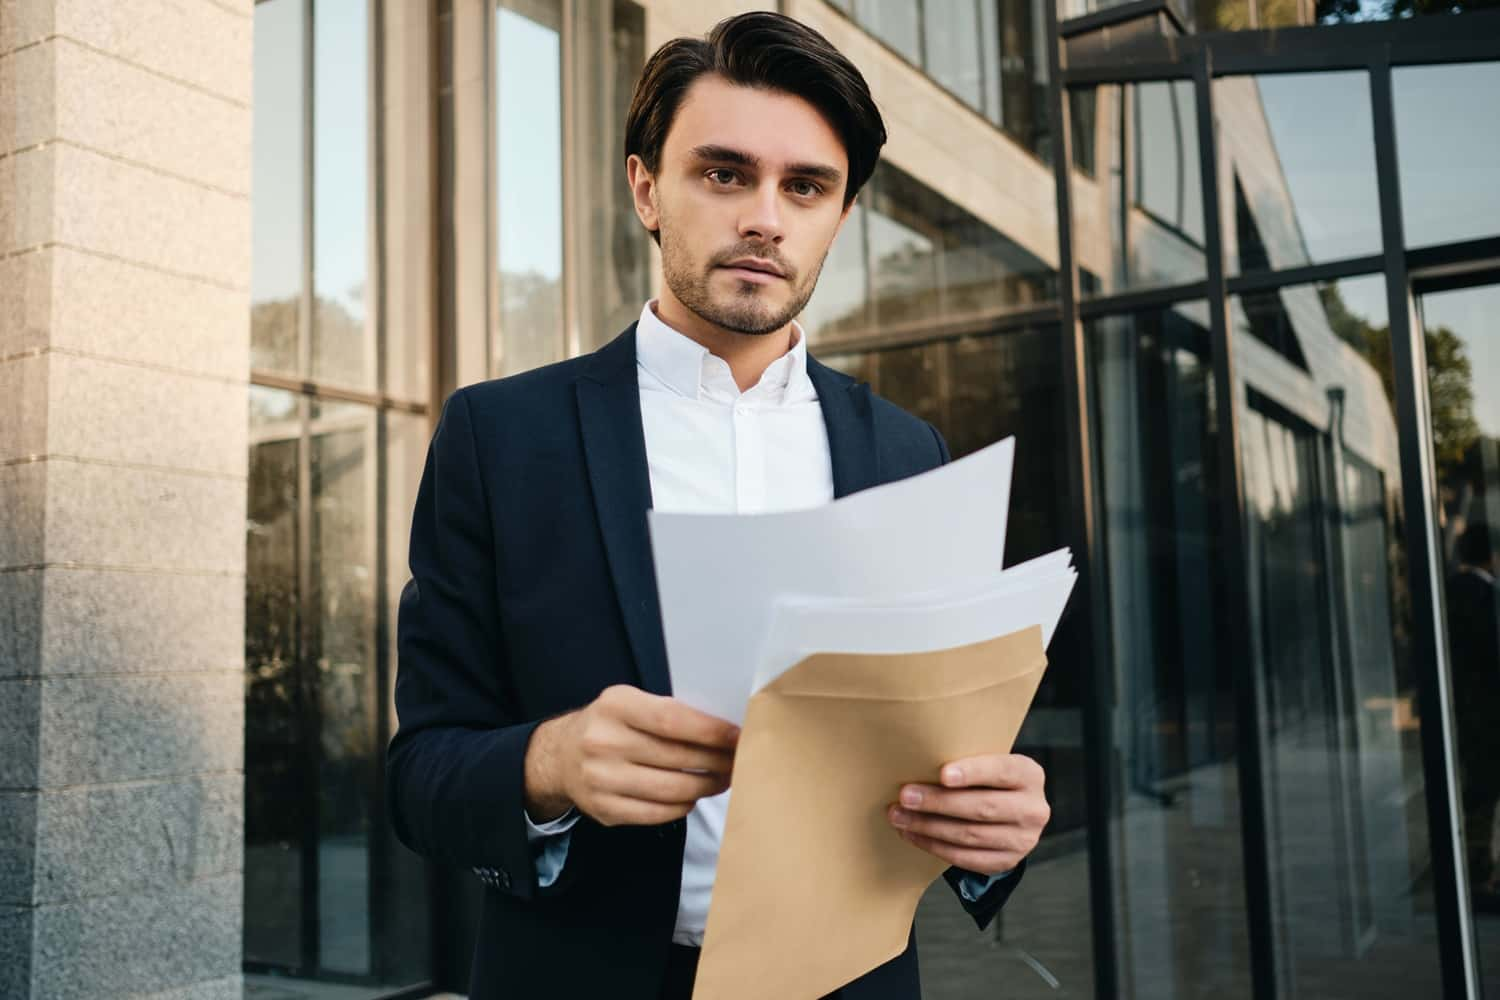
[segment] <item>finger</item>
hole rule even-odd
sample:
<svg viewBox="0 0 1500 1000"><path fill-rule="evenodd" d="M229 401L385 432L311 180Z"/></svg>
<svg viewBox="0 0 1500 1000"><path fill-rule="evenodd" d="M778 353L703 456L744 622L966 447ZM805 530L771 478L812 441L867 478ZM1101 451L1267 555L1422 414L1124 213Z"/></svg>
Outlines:
<svg viewBox="0 0 1500 1000"><path fill-rule="evenodd" d="M740 728L727 721L707 714L674 699L639 692L644 697L630 699L624 706L624 721L634 729L667 740L725 750L731 749L736 745Z"/></svg>
<svg viewBox="0 0 1500 1000"><path fill-rule="evenodd" d="M911 811L988 823L1025 823L1041 818L1032 814L1040 811L1035 793L986 789L948 789L930 785L913 785L902 788L898 804Z"/></svg>
<svg viewBox="0 0 1500 1000"><path fill-rule="evenodd" d="M961 848L1018 852L1027 845L1027 836L1019 827L975 822L909 812L896 807L889 811L888 818L895 827Z"/></svg>
<svg viewBox="0 0 1500 1000"><path fill-rule="evenodd" d="M630 764L623 764L610 769L610 773L600 785L602 791L650 802L675 805L690 805L701 798L719 794L729 787L729 781L723 776L654 768Z"/></svg>
<svg viewBox="0 0 1500 1000"><path fill-rule="evenodd" d="M620 795L606 794L597 797L584 812L605 826L628 825L647 826L668 823L681 818L690 811L691 805L673 805L651 802Z"/></svg>
<svg viewBox="0 0 1500 1000"><path fill-rule="evenodd" d="M631 741L625 752L628 759L637 764L663 769L700 771L726 777L731 773L734 759L733 751L665 740L637 730L630 730Z"/></svg>
<svg viewBox="0 0 1500 1000"><path fill-rule="evenodd" d="M990 875L1012 870L1020 863L1020 856L1012 852L966 848L906 831L901 831L900 835L913 845L951 864L975 873Z"/></svg>
<svg viewBox="0 0 1500 1000"><path fill-rule="evenodd" d="M1036 761L1023 755L1011 754L989 754L960 759L947 764L941 769L940 778L942 785L952 788L965 787L983 787L1005 789L1017 789L1041 787L1045 780L1045 773Z"/></svg>

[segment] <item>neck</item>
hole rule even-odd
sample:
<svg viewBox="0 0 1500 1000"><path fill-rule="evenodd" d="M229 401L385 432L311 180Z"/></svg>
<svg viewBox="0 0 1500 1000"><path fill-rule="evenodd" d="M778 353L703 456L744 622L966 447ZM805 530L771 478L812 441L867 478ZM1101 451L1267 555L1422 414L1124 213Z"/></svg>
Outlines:
<svg viewBox="0 0 1500 1000"><path fill-rule="evenodd" d="M791 322L767 335L747 334L726 329L708 321L683 305L669 290L664 288L655 307L656 314L665 324L694 341L727 363L739 390L744 392L758 383L768 366L791 350L795 343L795 334Z"/></svg>

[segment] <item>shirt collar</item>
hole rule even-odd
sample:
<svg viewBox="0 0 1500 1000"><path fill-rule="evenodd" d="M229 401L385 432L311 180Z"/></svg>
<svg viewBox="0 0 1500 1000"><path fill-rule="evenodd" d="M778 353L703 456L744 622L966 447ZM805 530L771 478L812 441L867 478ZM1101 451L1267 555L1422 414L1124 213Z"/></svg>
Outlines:
<svg viewBox="0 0 1500 1000"><path fill-rule="evenodd" d="M655 312L656 299L644 305L636 331L637 363L678 395L693 399L704 399L705 389L718 394L740 395L730 375L727 363L690 338L667 325ZM807 373L806 336L795 320L792 325L795 342L791 349L767 367L758 383L745 393L770 396L772 402L786 404L816 400L816 392Z"/></svg>

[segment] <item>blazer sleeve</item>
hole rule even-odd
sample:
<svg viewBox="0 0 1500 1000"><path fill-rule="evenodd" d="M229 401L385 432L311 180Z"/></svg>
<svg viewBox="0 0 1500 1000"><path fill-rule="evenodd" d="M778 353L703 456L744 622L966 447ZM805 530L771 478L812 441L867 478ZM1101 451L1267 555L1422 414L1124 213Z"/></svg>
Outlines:
<svg viewBox="0 0 1500 1000"><path fill-rule="evenodd" d="M398 662L395 699L399 727L386 753L387 783L392 822L399 839L416 852L441 862L474 869L493 888L527 899L536 893L536 878L526 831L524 807L524 759L537 720L522 720L512 692L495 584L495 544L489 505L480 471L469 402L461 389L445 406L429 450L414 510L409 556L412 577L402 592L398 615Z"/></svg>

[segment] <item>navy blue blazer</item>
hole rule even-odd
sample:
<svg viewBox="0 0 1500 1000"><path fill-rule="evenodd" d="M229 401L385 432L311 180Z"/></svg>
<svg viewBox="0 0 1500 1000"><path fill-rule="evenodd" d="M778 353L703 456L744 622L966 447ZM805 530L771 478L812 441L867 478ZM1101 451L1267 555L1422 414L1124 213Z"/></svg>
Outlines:
<svg viewBox="0 0 1500 1000"><path fill-rule="evenodd" d="M523 818L523 761L530 735L538 722L585 705L612 684L627 683L664 695L670 687L646 518L651 496L638 392L634 325L597 352L522 374L460 389L445 404L418 491L410 542L410 579L401 596L398 625L397 732L387 751L391 822L402 842L433 860L477 871L487 885L470 987L474 1000L508 997L594 997L657 1000L677 909L686 825L683 820L656 827L605 827L584 817L574 829L567 862L557 882L539 890ZM868 386L807 358L827 427L836 497L915 474L947 461L949 452L934 428L875 395ZM910 1000L919 994L915 947L841 991L846 1000ZM981 928L992 919L1021 879L1019 870L966 907ZM946 875L956 894L961 872Z"/></svg>

